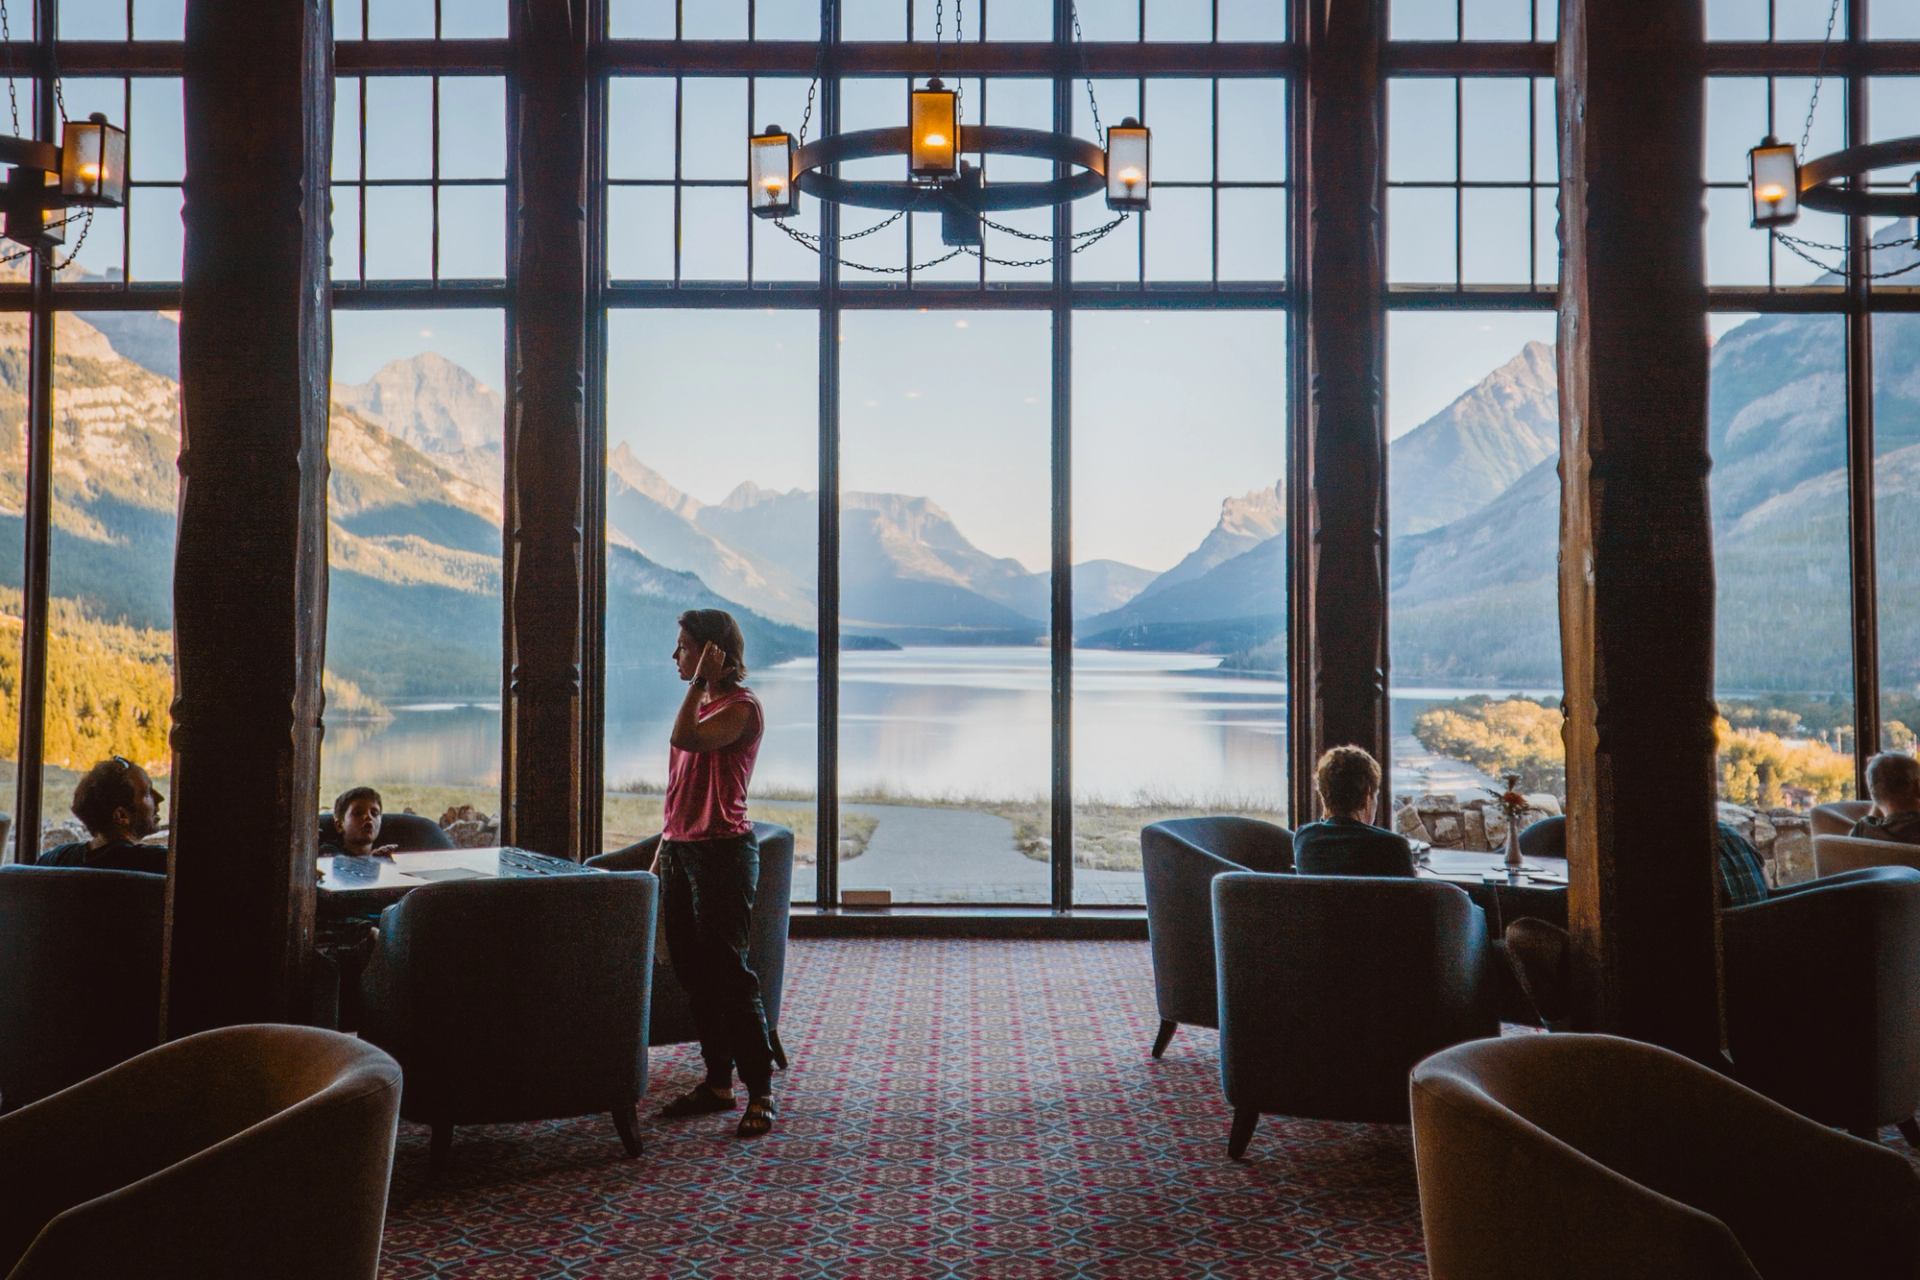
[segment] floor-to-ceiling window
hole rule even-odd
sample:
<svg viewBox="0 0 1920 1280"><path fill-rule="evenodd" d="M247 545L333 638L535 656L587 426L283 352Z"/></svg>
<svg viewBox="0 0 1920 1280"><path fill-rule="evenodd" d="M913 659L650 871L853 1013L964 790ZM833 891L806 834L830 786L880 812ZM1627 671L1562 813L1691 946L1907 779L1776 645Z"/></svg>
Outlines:
<svg viewBox="0 0 1920 1280"><path fill-rule="evenodd" d="M61 122L100 112L129 132L126 206L56 217L60 239L37 262L12 240L0 247L0 510L0 802L13 805L17 847L0 855L30 861L41 847L83 834L70 806L77 777L100 760L119 754L143 766L167 790L172 672L172 569L179 446L178 325L184 137L178 45L182 30L182 5L161 0L66 0L52 7L18 6L10 14L6 67L14 68L0 133L57 140ZM69 60L55 56L55 31L60 41L90 41L84 75L47 73ZM19 748L23 733L40 745L23 761ZM37 270L49 285L36 302L32 285ZM24 679L31 666L41 673L30 696ZM54 25L36 29L42 12Z"/></svg>
<svg viewBox="0 0 1920 1280"><path fill-rule="evenodd" d="M1559 437L1554 311L1558 279L1556 103L1551 72L1556 6L1517 0L1393 0L1388 19L1395 74L1386 81L1386 412L1390 787L1392 822L1411 837L1447 846L1491 849L1505 840L1506 820L1490 795L1513 776L1532 804L1527 820L1560 813L1565 796L1558 613Z"/></svg>
<svg viewBox="0 0 1920 1280"><path fill-rule="evenodd" d="M502 572L505 447L506 80L499 70L431 75L443 40L504 35L504 7L386 3L336 5L336 35L355 50L336 78L332 170L333 379L329 436L327 657L320 793L323 804L350 786L373 785L389 812L412 811L440 821L467 843L495 843L501 809ZM425 66L407 66L387 40L437 40Z"/></svg>
<svg viewBox="0 0 1920 1280"><path fill-rule="evenodd" d="M656 823L673 680L671 615L697 599L732 609L748 628L749 664L769 714L753 809L798 833L795 900L835 905L843 889L906 904L1112 905L1140 902L1138 826L1159 816L1221 807L1286 818L1287 111L1284 5L989 5L899 1L822 6L613 4L604 91L607 573L605 833L610 848ZM968 73L944 77L960 91L963 124L1066 131L1094 141L1129 115L1153 126L1153 209L1119 220L1097 194L1066 206L989 213L980 245L948 244L939 212L827 207L809 194L785 224L748 216L745 135L776 123L804 139L901 124L910 86L958 55L964 41ZM1054 178L1051 160L966 151L989 185ZM652 620L619 625L620 563L658 567L647 581ZM815 42L824 16L865 47L859 69L839 72ZM898 156L845 162L841 178L901 181L906 163ZM1074 27L1108 54L1091 84ZM1061 56L1036 64L1032 45L1053 41Z"/></svg>
<svg viewBox="0 0 1920 1280"><path fill-rule="evenodd" d="M1886 0L1719 0L1707 7L1709 62L1705 151L1707 271L1712 306L1712 484L1718 602L1716 658L1722 817L1750 836L1782 883L1812 874L1807 812L1814 804L1857 794L1857 770L1875 750L1913 751L1917 707L1908 556L1912 506L1902 475L1916 428L1912 406L1914 354L1906 337L1919 283L1913 220L1855 219L1808 210L1780 236L1749 227L1746 151L1768 133L1797 147L1803 161L1859 143L1910 135L1919 60L1895 43L1913 34L1912 5ZM1904 187L1909 172L1870 174L1875 188Z"/></svg>

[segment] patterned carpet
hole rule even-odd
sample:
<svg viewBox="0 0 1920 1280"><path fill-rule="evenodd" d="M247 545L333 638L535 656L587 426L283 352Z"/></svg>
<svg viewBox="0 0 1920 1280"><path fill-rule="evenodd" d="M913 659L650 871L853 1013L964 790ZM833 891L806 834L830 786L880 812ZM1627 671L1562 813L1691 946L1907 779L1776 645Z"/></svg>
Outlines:
<svg viewBox="0 0 1920 1280"><path fill-rule="evenodd" d="M649 1112L700 1077L697 1050L684 1045L654 1053L641 1160L625 1162L608 1118L459 1130L446 1173L428 1179L426 1129L402 1125L382 1272L383 1277L830 1277L849 1280L934 1277L1424 1277L1410 1141L1406 1129L1264 1119L1245 1163L1225 1158L1229 1114L1219 1089L1214 1034L1183 1029L1161 1062L1147 1056L1156 1023L1146 943L812 940L792 943L781 1032L793 1067L776 1081L783 1112L776 1133L753 1144L732 1139L733 1115L660 1123Z"/></svg>

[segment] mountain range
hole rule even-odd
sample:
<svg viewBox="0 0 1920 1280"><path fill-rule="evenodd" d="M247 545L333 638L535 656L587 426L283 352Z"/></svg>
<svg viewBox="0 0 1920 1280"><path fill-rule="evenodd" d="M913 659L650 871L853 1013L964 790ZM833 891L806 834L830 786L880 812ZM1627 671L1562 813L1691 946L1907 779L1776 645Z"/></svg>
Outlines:
<svg viewBox="0 0 1920 1280"><path fill-rule="evenodd" d="M329 670L379 697L493 694L499 682L502 397L452 361L431 353L390 362L365 383L335 385L331 449ZM1559 674L1555 579L1558 525L1557 410L1552 348L1532 342L1389 448L1389 577L1394 675L1403 681L1552 686ZM1711 432L1721 685L1742 688L1844 689L1848 662L1843 339L1833 317L1776 315L1747 320L1713 345ZM168 314L127 312L63 317L56 360L53 589L91 618L159 630L168 626L178 431L177 324ZM817 494L740 483L718 504L692 498L623 443L607 455L608 666L615 671L661 667L680 609L727 606L742 618L757 665L811 652L816 611ZM1036 643L1046 635L1050 577L981 550L930 496L848 491L841 497L842 630L850 645ZM1215 522L1173 567L1158 573L1107 559L1075 564L1073 588L1077 644L1218 652L1245 670L1280 667L1285 633L1285 480L1222 498ZM1882 636L1889 686L1920 686L1920 609L1904 610L1920 540L1920 315L1876 318L1876 429ZM21 318L0 316L0 585L18 584L24 456L25 329Z"/></svg>

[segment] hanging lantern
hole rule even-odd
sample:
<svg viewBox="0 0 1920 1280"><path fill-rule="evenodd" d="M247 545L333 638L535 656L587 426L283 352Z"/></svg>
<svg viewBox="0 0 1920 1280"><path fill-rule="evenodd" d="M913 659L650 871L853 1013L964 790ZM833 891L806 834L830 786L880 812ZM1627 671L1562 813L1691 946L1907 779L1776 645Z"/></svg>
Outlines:
<svg viewBox="0 0 1920 1280"><path fill-rule="evenodd" d="M937 181L956 177L958 170L959 140L957 92L945 88L939 77L932 77L924 88L911 90L909 118L910 136L909 172L912 178L922 181Z"/></svg>
<svg viewBox="0 0 1920 1280"><path fill-rule="evenodd" d="M758 217L783 218L797 213L797 194L794 178L794 139L776 125L770 125L762 134L750 137L749 156L749 191L751 212Z"/></svg>
<svg viewBox="0 0 1920 1280"><path fill-rule="evenodd" d="M124 205L126 190L126 132L108 123L106 115L95 113L85 122L68 121L62 127L60 191L70 205L93 206L116 208Z"/></svg>
<svg viewBox="0 0 1920 1280"><path fill-rule="evenodd" d="M1121 124L1107 130L1106 167L1106 195L1108 208L1118 211L1149 209L1150 185L1150 130L1133 117L1126 117Z"/></svg>
<svg viewBox="0 0 1920 1280"><path fill-rule="evenodd" d="M1749 187L1751 206L1751 224L1755 229L1790 225L1796 221L1799 208L1799 168L1794 147L1770 135L1749 151Z"/></svg>

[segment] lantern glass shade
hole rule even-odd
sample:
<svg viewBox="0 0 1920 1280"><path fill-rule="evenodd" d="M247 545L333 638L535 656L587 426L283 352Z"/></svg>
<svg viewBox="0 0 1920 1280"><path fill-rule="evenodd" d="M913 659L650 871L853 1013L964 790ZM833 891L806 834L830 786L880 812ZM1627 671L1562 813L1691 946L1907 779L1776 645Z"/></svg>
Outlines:
<svg viewBox="0 0 1920 1280"><path fill-rule="evenodd" d="M1794 147L1769 137L1749 151L1749 188L1751 204L1751 226L1759 228L1789 225L1798 218L1799 168Z"/></svg>
<svg viewBox="0 0 1920 1280"><path fill-rule="evenodd" d="M923 88L911 90L909 118L910 136L910 175L918 180L938 180L954 177L958 171L957 159L959 154L957 93L944 87L939 78L934 78Z"/></svg>
<svg viewBox="0 0 1920 1280"><path fill-rule="evenodd" d="M1107 133L1106 168L1108 207L1117 210L1144 210L1149 207L1150 189L1150 130L1129 116L1120 125L1110 128Z"/></svg>
<svg viewBox="0 0 1920 1280"><path fill-rule="evenodd" d="M794 178L794 146L792 137L775 126L750 139L749 158L750 181L749 186L751 212L760 217L781 218L797 213L797 197Z"/></svg>
<svg viewBox="0 0 1920 1280"><path fill-rule="evenodd" d="M104 116L96 113L87 121L68 121L63 125L61 159L61 191L70 203L120 208L125 203L126 183L126 132L108 123Z"/></svg>

